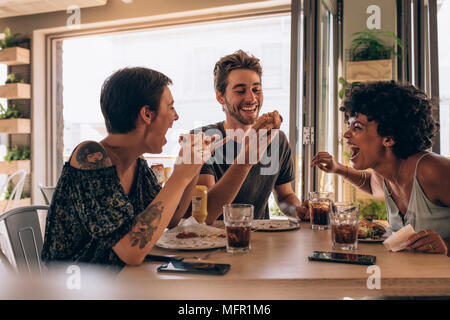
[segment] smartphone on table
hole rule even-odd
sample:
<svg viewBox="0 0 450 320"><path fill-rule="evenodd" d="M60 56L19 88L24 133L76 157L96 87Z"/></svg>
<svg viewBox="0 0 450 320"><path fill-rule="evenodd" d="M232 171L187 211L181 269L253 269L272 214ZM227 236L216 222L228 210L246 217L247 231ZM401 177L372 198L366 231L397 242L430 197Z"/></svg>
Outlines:
<svg viewBox="0 0 450 320"><path fill-rule="evenodd" d="M311 261L320 261L329 262L344 263L364 265L374 265L376 262L376 256L368 255L356 254L336 252L330 252L314 251L311 256L307 257Z"/></svg>
<svg viewBox="0 0 450 320"><path fill-rule="evenodd" d="M230 265L228 264L207 263L199 262L172 261L171 261L157 268L157 272L187 273L200 274L219 275L223 275L227 273L230 269Z"/></svg>

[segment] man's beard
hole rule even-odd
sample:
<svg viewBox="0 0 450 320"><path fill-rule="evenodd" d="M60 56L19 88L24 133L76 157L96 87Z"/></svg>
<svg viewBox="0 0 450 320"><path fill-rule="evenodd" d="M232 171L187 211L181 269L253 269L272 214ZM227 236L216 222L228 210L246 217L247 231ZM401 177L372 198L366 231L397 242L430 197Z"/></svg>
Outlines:
<svg viewBox="0 0 450 320"><path fill-rule="evenodd" d="M246 105L240 104L236 107L235 108L231 107L226 98L225 99L224 111L226 108L226 112L228 112L230 116L231 116L242 124L245 125L252 125L258 116L260 108L260 105L256 104L256 118L248 120L241 116L240 111L241 107L245 106L249 106L251 105ZM251 104L252 106L255 104Z"/></svg>

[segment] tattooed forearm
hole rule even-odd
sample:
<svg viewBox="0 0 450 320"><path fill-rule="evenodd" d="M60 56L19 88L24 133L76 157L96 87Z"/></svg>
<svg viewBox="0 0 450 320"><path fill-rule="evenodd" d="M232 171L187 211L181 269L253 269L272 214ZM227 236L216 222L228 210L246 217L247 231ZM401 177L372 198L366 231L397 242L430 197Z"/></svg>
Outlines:
<svg viewBox="0 0 450 320"><path fill-rule="evenodd" d="M138 230L131 233L130 238L131 246L133 247L139 244L139 248L142 249L150 242L159 224L164 207L163 208L162 203L163 202L159 201L154 204L150 204L143 212L136 217L135 226L134 228Z"/></svg>
<svg viewBox="0 0 450 320"><path fill-rule="evenodd" d="M76 158L77 162L78 162L81 169L97 169L110 166L112 165L111 161L108 155L101 145L95 142L88 142L80 147L77 153Z"/></svg>

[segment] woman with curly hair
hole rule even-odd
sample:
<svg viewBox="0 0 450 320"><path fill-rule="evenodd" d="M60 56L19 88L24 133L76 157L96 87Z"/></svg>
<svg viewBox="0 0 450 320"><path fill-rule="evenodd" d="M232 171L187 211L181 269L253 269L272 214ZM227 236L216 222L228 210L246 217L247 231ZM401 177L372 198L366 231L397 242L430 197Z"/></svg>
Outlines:
<svg viewBox="0 0 450 320"><path fill-rule="evenodd" d="M384 196L390 225L395 231L410 223L417 233L409 238L408 245L412 250L419 252L447 254L450 242L450 160L442 156L426 150L432 145L432 139L440 127L432 117L433 102L422 92L411 85L392 82L356 83L347 91L343 106L339 109L344 112L349 125L344 137L352 152L351 159L353 168L337 163L328 152L320 152L313 158L311 166L316 166L327 173L336 173L362 190L375 196ZM371 172L363 171L370 168Z"/></svg>

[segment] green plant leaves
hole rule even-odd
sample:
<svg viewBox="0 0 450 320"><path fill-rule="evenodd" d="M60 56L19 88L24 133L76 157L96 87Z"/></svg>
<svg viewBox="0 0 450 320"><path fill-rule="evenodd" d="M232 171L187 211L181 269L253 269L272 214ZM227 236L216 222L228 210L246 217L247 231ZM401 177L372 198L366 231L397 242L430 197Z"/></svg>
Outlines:
<svg viewBox="0 0 450 320"><path fill-rule="evenodd" d="M385 201L381 200L380 200L369 199L364 201L360 200L357 201L360 203L360 218L371 219L386 220L387 218L387 212L385 204Z"/></svg>
<svg viewBox="0 0 450 320"><path fill-rule="evenodd" d="M0 48L4 49L7 48L16 46L22 41L20 41L17 39L20 34L20 33L11 34L9 27L6 27L4 30L4 34L5 36L3 40L0 40Z"/></svg>
<svg viewBox="0 0 450 320"><path fill-rule="evenodd" d="M9 102L8 103L6 110L1 103L0 106L0 119L4 119L21 118L25 118L25 114L24 116L20 111L16 109L16 105Z"/></svg>
<svg viewBox="0 0 450 320"><path fill-rule="evenodd" d="M26 147L20 148L17 145L11 148L8 148L8 152L6 156L4 158L5 161L27 160L29 160L31 152L30 148Z"/></svg>
<svg viewBox="0 0 450 320"><path fill-rule="evenodd" d="M390 59L392 55L402 58L395 50L396 46L403 47L400 40L393 31L373 30L366 30L364 31L356 32L352 35L353 38L350 50L350 61L378 60L383 59ZM394 45L388 42L383 38L389 38L394 40Z"/></svg>
<svg viewBox="0 0 450 320"><path fill-rule="evenodd" d="M23 78L22 80L17 79L14 73L9 73L11 74L8 74L5 82L6 84L11 83L24 83L24 82Z"/></svg>

